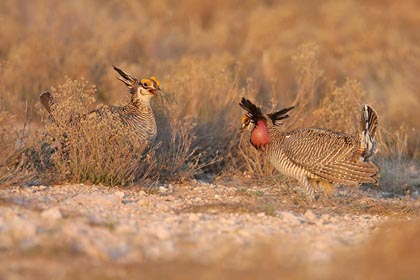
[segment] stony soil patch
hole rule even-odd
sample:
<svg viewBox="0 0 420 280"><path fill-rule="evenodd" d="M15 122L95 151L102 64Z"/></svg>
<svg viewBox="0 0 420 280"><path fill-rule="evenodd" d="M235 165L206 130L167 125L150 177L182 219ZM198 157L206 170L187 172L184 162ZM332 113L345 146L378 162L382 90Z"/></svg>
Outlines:
<svg viewBox="0 0 420 280"><path fill-rule="evenodd" d="M313 204L299 204L295 197L285 194L280 188L215 184L193 182L188 185L163 185L146 191L140 187L124 188L78 185L17 187L0 189L0 256L13 256L13 267L7 262L3 262L0 275L24 275L15 271L32 271L23 260L19 265L19 257L26 254L54 256L64 252L69 255L82 256L92 262L126 264L182 261L205 265L217 263L240 270L252 266L256 252L266 247L268 255L285 257L295 263L325 263L332 259L336 251L364 243L381 224L390 219L388 212L369 211L368 205L394 205L403 212L417 202L373 198L366 193L349 194L350 205L339 206L343 198L335 198L336 204L332 205L321 202ZM363 215L361 205L368 209ZM398 218L407 218L399 213ZM346 207L355 211L344 211Z"/></svg>

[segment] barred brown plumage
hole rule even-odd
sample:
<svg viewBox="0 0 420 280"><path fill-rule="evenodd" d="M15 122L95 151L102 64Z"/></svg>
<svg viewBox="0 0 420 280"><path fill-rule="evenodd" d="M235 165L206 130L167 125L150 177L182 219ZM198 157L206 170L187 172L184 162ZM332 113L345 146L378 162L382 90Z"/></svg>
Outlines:
<svg viewBox="0 0 420 280"><path fill-rule="evenodd" d="M279 120L287 118L287 114L293 107L287 108L271 114L263 114L260 108L243 97L239 105L247 111L242 120L242 129L247 129L251 131L250 139L253 146L264 154L278 171L289 177L296 179L304 188L309 198L314 199L316 189L322 184L358 185L362 183L378 183L378 174L379 170L375 163L370 160L375 151L376 144L375 135L378 124L376 112L368 105L363 105L362 112L362 126L358 135L352 135L320 128L304 128L288 131L281 131Z"/></svg>
<svg viewBox="0 0 420 280"><path fill-rule="evenodd" d="M83 116L69 116L69 122L76 123L82 118L98 118L102 120L108 118L112 121L120 122L126 127L136 133L140 142L145 146L149 145L155 138L157 133L157 129L154 115L150 103L151 98L156 95L159 90L160 92L160 82L154 76L140 80L134 77L120 69L114 66L114 70L121 74L117 78L127 86L128 90L131 95L131 99L129 103L123 106L102 106L101 108L94 110ZM41 102L50 115L52 120L54 121L54 100L52 96L49 92L45 92L40 95Z"/></svg>

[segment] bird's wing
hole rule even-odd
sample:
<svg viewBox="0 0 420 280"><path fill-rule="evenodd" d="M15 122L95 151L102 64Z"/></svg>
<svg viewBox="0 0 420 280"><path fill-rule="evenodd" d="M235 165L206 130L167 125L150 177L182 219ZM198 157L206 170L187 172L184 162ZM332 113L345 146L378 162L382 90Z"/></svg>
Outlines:
<svg viewBox="0 0 420 280"><path fill-rule="evenodd" d="M303 129L290 132L286 134L282 149L286 156L293 162L313 174L330 181L345 184L353 184L356 182L369 182L376 183L376 178L371 177L377 173L377 167L372 163L355 160L354 153L358 146L357 140L352 136L347 134L334 132L322 129Z"/></svg>

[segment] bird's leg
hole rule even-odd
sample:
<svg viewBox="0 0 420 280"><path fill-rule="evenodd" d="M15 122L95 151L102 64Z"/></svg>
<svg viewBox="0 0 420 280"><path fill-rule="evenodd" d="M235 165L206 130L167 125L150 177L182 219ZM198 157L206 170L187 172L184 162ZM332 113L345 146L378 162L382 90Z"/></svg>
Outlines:
<svg viewBox="0 0 420 280"><path fill-rule="evenodd" d="M314 201L316 199L315 194L315 189L311 183L306 176L304 176L299 180L303 187L304 187L304 191L308 200L310 201Z"/></svg>
<svg viewBox="0 0 420 280"><path fill-rule="evenodd" d="M318 192L320 191L319 186L319 180L314 178L308 178L309 183L311 184L312 188Z"/></svg>
<svg viewBox="0 0 420 280"><path fill-rule="evenodd" d="M320 186L323 190L326 196L329 197L330 197L335 190L336 190L333 184L327 181L321 180L318 181L318 186Z"/></svg>
<svg viewBox="0 0 420 280"><path fill-rule="evenodd" d="M319 179L312 178L308 178L308 180L311 184L314 190L315 190L318 192L322 191L321 190L325 193L326 197L330 197L331 195L335 190L335 188L333 184L327 181Z"/></svg>

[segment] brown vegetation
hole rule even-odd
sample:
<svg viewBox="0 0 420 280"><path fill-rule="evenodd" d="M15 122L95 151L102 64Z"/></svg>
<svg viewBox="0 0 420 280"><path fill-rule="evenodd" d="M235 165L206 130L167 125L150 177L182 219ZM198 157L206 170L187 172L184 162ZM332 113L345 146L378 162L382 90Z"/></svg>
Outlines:
<svg viewBox="0 0 420 280"><path fill-rule="evenodd" d="M33 145L38 151L47 131L56 138L63 132L43 121L45 114L37 105L39 93L52 87L63 95L63 119L75 112L85 113L94 107L93 102L114 104L129 98L125 90L115 78L111 65L115 64L139 77L155 75L161 80L164 94L153 102L161 133L149 156L130 154L130 142L125 136L108 146L99 141L108 141L89 129L73 131L72 139L90 139L73 143L70 153L70 165L57 153L52 157L54 169L34 167L41 177L110 184L128 184L141 178L173 180L187 179L203 171L216 174L238 173L260 178L275 174L274 169L250 147L246 135L239 135L240 109L237 104L242 95L254 100L267 110L296 104L297 107L285 123L287 129L303 126L321 126L353 133L360 103L369 103L378 111L381 126L379 162L383 173L381 184L382 188L402 193L419 185L413 175L401 176L400 170L418 172L418 120L420 58L418 0L395 3L391 1L323 1L213 1L77 1L54 3L54 9L47 8L52 4L49 0L23 1L6 0L0 3L0 154L2 161L23 146ZM0 172L4 180L16 176L3 168ZM90 150L88 154L73 154L83 149Z"/></svg>

